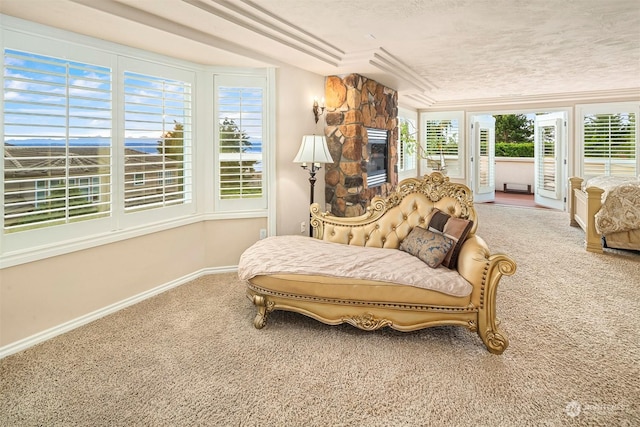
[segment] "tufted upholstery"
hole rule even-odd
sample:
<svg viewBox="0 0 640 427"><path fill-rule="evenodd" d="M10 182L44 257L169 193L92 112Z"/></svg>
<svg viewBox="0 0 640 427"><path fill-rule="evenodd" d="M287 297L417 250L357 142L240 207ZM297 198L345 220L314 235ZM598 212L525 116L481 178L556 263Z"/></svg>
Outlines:
<svg viewBox="0 0 640 427"><path fill-rule="evenodd" d="M317 236L324 240L336 243L383 248L393 248L397 249L402 241L414 227L428 224L434 208L435 207L453 216L461 216L462 210L461 201L451 197L446 197L434 202L425 194L417 192L413 192L404 196L399 204L387 210L382 209L382 215L365 215L361 217L341 221L334 217L329 218L325 217L323 221L322 236ZM473 234L476 226L475 210L471 207L464 219L472 219L474 223ZM371 216L370 221L366 221L367 216Z"/></svg>

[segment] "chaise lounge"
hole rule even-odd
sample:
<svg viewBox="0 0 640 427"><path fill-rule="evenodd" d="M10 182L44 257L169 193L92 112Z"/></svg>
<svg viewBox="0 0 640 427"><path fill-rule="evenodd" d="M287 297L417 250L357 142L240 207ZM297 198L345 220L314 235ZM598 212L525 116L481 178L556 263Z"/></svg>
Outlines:
<svg viewBox="0 0 640 427"><path fill-rule="evenodd" d="M405 179L386 200L376 196L363 216L349 218L337 217L321 212L318 203L311 206L314 238L298 236L276 236L259 241L243 253L239 265L239 277L246 281L248 296L258 310L254 322L255 328L264 328L269 313L275 310L287 310L303 314L330 325L348 323L364 330L374 330L387 326L404 332L440 325L458 325L476 331L490 352L500 354L508 347L508 340L496 317L496 292L501 276L514 274L517 264L505 254L491 254L485 242L476 234L477 220L470 189L464 185L452 183L440 173L435 172L420 179Z"/></svg>

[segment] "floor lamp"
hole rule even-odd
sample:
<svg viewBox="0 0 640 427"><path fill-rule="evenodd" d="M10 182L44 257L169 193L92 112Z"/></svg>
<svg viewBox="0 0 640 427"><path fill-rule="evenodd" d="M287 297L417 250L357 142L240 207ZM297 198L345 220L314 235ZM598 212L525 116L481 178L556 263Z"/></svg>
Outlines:
<svg viewBox="0 0 640 427"><path fill-rule="evenodd" d="M316 135L304 135L298 153L294 159L294 163L301 163L301 167L309 172L310 194L310 205L314 203L314 188L316 180L316 173L321 167L321 163L334 163L331 156L324 136ZM311 224L309 224L309 236L313 235Z"/></svg>

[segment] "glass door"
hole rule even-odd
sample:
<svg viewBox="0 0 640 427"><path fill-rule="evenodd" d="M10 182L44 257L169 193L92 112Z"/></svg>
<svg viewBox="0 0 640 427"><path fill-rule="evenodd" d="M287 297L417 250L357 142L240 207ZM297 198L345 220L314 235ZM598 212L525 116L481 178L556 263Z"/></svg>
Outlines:
<svg viewBox="0 0 640 427"><path fill-rule="evenodd" d="M534 169L535 191L535 202L543 206L558 209L564 209L563 193L564 165L564 157L566 134L566 121L564 112L557 112L541 115L536 115L534 126L534 146L535 156Z"/></svg>
<svg viewBox="0 0 640 427"><path fill-rule="evenodd" d="M492 202L495 198L495 117L488 115L484 116L474 116L472 120L471 145L472 154L471 158L472 174L472 185L475 202Z"/></svg>

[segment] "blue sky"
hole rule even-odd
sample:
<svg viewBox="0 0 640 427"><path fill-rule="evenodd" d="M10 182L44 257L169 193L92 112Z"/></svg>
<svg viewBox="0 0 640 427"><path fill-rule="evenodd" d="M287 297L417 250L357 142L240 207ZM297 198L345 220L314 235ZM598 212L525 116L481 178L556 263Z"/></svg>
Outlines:
<svg viewBox="0 0 640 427"><path fill-rule="evenodd" d="M5 85L4 89L5 109L5 140L34 137L47 138L65 138L68 130L70 138L87 137L112 137L112 101L113 75L109 68L35 55L7 49L5 53ZM145 138L157 140L167 131L174 128L174 120L183 123L186 115L190 114L190 84L125 72L125 138Z"/></svg>

